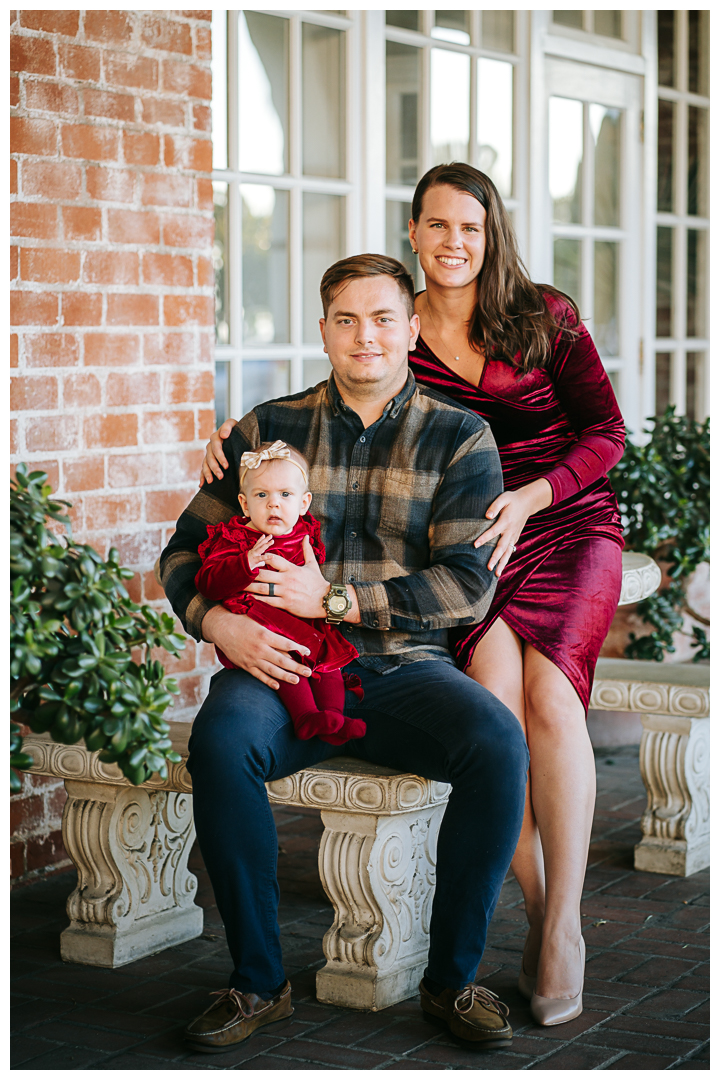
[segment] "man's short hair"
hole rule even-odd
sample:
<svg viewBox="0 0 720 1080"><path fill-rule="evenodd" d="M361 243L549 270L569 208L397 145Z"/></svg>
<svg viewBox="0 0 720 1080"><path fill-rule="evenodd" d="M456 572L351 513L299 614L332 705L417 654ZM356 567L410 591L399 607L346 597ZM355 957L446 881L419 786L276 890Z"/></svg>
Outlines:
<svg viewBox="0 0 720 1080"><path fill-rule="evenodd" d="M411 277L404 265L394 258L377 254L361 254L337 261L323 275L320 288L324 316L327 317L329 308L340 288L350 280L378 276L389 276L396 281L405 302L409 319L414 315L414 285Z"/></svg>

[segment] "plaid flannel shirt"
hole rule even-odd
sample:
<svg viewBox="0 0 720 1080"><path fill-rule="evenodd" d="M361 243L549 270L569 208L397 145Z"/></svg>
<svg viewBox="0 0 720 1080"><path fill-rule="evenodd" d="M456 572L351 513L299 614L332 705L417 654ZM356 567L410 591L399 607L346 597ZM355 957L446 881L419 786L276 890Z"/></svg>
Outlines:
<svg viewBox="0 0 720 1080"><path fill-rule="evenodd" d="M261 404L239 421L223 446L229 465L223 478L201 488L178 520L177 529L161 557L161 576L166 595L188 633L200 641L203 616L216 604L198 593L193 581L200 564L197 547L206 539L208 524L226 521L238 513L239 471L241 453L257 448L261 442L281 439L301 451L310 463L309 490L314 494L310 512L319 520L328 557L322 572L330 583L352 583L358 595L361 624L341 623L342 631L357 648L361 665L383 673L403 664L432 658L453 662L448 646L448 627L479 623L489 608L497 579L486 568L495 540L476 549L472 542L491 525L484 512L503 489L500 461L490 427L472 411L417 383L410 372L403 390L387 404L380 419L366 429L357 414L343 402L333 378L299 394Z"/></svg>

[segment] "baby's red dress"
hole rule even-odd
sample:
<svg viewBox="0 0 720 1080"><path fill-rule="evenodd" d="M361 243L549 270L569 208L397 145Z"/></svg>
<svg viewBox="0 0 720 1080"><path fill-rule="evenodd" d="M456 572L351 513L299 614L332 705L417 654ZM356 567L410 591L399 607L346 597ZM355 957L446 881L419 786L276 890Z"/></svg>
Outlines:
<svg viewBox="0 0 720 1080"><path fill-rule="evenodd" d="M279 695L290 713L299 738L309 738L315 735L336 745L365 734L365 723L342 716L346 686L361 695L357 676L344 680L340 669L358 656L357 650L344 637L337 626L322 619L301 618L264 602L261 598L245 590L254 581L260 569L250 570L247 554L263 534L248 523L250 518L237 516L228 521L208 526L208 538L198 549L203 564L195 577L196 587L206 598L221 601L230 612L247 615L256 622L308 648L310 656L295 654L295 658L314 670L311 679L300 677L298 684L280 683ZM276 554L297 565L304 565L303 538L308 535L318 564L325 562L325 550L321 540L319 522L309 514L300 518L289 534L274 537L268 553ZM226 668L237 667L216 647L217 657Z"/></svg>

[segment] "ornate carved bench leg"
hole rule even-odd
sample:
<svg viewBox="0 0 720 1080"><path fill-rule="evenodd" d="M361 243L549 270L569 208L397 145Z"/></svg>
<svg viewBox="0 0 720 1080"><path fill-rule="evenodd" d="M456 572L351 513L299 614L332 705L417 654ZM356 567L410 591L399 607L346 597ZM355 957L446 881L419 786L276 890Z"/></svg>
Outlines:
<svg viewBox="0 0 720 1080"><path fill-rule="evenodd" d="M320 849L319 864L322 881L335 909L335 921L322 942L327 963L317 974L317 999L350 1008L380 1010L415 994L427 960L429 922L434 891L437 835L446 804L409 812L389 815L355 812L321 811L325 829Z"/></svg>
<svg viewBox="0 0 720 1080"><path fill-rule="evenodd" d="M66 780L68 796L63 817L63 842L78 871L78 886L68 899L67 910L71 923L61 936L61 956L67 961L102 967L117 967L198 936L203 929L203 911L193 903L198 881L187 869L187 859L195 835L191 794L99 783Z"/></svg>
<svg viewBox="0 0 720 1080"><path fill-rule="evenodd" d="M682 876L688 876L710 865L709 830L709 719L658 715L643 715L643 732L640 749L640 769L648 794L648 805L642 820L643 839L635 848L635 869Z"/></svg>

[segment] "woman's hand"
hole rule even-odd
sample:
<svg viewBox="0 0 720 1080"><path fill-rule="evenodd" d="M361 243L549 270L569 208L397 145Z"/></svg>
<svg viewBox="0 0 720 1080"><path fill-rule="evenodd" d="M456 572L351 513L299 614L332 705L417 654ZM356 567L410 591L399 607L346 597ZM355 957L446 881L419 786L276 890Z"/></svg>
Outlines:
<svg viewBox="0 0 720 1080"><path fill-rule="evenodd" d="M211 484L215 475L221 480L224 474L223 470L228 468L228 463L222 449L223 440L227 438L237 422L231 418L227 418L219 429L212 434L206 448L205 457L201 467L200 488L206 483Z"/></svg>
<svg viewBox="0 0 720 1080"><path fill-rule="evenodd" d="M493 524L477 538L474 544L476 548L486 544L495 537L500 537L488 562L488 569L495 572L498 579L512 554L528 518L552 503L552 490L548 481L542 478L514 491L505 491L495 499L486 512L486 517L493 519Z"/></svg>
<svg viewBox="0 0 720 1080"><path fill-rule="evenodd" d="M265 561L263 557L274 541L272 535L263 534L258 540L254 546L248 551L248 564L250 571L265 566Z"/></svg>

